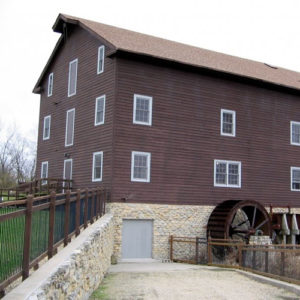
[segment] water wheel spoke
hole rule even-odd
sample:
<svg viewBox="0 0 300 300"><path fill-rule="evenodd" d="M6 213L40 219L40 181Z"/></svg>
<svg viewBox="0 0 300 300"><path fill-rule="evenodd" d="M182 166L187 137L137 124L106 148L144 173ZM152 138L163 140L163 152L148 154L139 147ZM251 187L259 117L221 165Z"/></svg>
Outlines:
<svg viewBox="0 0 300 300"><path fill-rule="evenodd" d="M233 231L235 233L233 234L238 233L243 233L248 234L249 232L249 230L245 229L246 230L238 229Z"/></svg>
<svg viewBox="0 0 300 300"><path fill-rule="evenodd" d="M246 219L245 220L236 225L232 226L234 225L231 225L232 229L234 229L243 225L250 220Z"/></svg>
<svg viewBox="0 0 300 300"><path fill-rule="evenodd" d="M255 229L256 230L257 230L267 223L269 221L267 219L265 220L258 225Z"/></svg>
<svg viewBox="0 0 300 300"><path fill-rule="evenodd" d="M254 229L254 227L256 216L257 207L255 206L254 205L254 209L252 221L252 226Z"/></svg>

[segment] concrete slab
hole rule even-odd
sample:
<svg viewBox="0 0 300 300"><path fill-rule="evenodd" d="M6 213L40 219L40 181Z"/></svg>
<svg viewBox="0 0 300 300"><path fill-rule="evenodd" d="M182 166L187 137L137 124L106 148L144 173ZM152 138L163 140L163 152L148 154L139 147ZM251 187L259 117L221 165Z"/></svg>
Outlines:
<svg viewBox="0 0 300 300"><path fill-rule="evenodd" d="M90 299L106 299L110 300L133 299L145 300L160 299L171 299L176 300L187 299L191 300L195 299L234 300L249 300L284 299L295 300L300 299L300 291L299 287L274 280L250 273L241 272L231 269L176 263L158 263L160 262L148 263L121 263L111 266L108 274L97 290Z"/></svg>

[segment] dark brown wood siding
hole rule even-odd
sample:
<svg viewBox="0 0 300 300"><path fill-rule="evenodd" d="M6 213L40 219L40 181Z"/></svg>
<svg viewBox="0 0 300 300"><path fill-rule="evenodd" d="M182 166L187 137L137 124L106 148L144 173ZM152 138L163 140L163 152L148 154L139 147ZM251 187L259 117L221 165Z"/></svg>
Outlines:
<svg viewBox="0 0 300 300"><path fill-rule="evenodd" d="M93 152L103 151L104 157L103 183L108 186L111 181L112 140L115 67L114 59L106 58L103 73L97 75L97 61L98 49L103 43L87 32L79 28L75 28L73 32L68 34L68 39L58 52L49 69L42 84L43 91L41 95L38 143L37 168L37 177L40 177L41 165L43 161L49 161L49 166L48 177L62 178L64 164L65 154L69 155L73 160L73 179L77 187L89 187L98 186L102 184L98 182L92 182L92 170ZM66 111L75 107L75 118L74 141L73 146L65 147ZM78 58L77 94L68 98L68 82L69 62ZM106 94L105 119L104 125L94 126L95 110L95 98ZM43 120L46 115L51 115L51 134L49 140L43 141L42 137L43 133ZM52 97L47 97L48 74L54 72L53 93ZM110 50L106 45L106 52Z"/></svg>
<svg viewBox="0 0 300 300"><path fill-rule="evenodd" d="M300 121L300 97L222 78L217 78L160 65L155 65L122 58L117 58L117 84L114 147L113 194L112 201L121 201L123 197L128 202L213 205L228 199L254 199L264 204L300 206L300 192L290 191L290 166L300 166L300 147L290 145L290 120ZM214 187L214 159L240 161L242 172L241 188ZM151 183L131 182L131 151L151 152ZM146 126L133 124L133 97L135 93L153 97L153 111L152 126ZM220 109L227 109L236 111L236 137L220 136Z"/></svg>

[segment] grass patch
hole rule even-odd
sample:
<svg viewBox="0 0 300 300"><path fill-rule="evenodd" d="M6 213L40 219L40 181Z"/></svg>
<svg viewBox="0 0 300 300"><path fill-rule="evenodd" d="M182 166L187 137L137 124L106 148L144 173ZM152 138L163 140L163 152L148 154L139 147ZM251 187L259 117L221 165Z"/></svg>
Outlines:
<svg viewBox="0 0 300 300"><path fill-rule="evenodd" d="M24 240L25 220L25 216L20 216L15 218L4 221L0 223L0 283L16 273L22 270ZM49 224L49 209L34 212L32 216L30 256L31 261L43 253L48 250ZM56 207L54 235L54 241L56 242L64 238L64 206L62 205ZM23 208L0 208L0 215L6 214Z"/></svg>
<svg viewBox="0 0 300 300"><path fill-rule="evenodd" d="M108 286L109 281L112 279L115 274L108 274L103 280L98 288L92 294L89 299L92 300L105 300L109 299L109 296L107 292Z"/></svg>

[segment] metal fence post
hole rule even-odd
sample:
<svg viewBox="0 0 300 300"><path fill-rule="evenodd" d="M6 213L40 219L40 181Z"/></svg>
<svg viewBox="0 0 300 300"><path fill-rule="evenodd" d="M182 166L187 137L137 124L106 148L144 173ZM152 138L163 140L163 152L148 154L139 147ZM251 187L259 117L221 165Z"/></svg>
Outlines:
<svg viewBox="0 0 300 300"><path fill-rule="evenodd" d="M22 272L22 279L25 280L29 275L30 252L31 240L31 236L32 214L33 196L29 195L27 199L26 211L25 220L24 241L23 255Z"/></svg>
<svg viewBox="0 0 300 300"><path fill-rule="evenodd" d="M69 227L70 213L70 190L67 190L66 193L65 211L65 215L64 232L64 246L67 246L68 242Z"/></svg>
<svg viewBox="0 0 300 300"><path fill-rule="evenodd" d="M55 206L56 194L53 190L50 194L50 198L49 217L49 228L48 247L48 259L52 258L54 251L53 252L54 240L54 235L55 217Z"/></svg>

